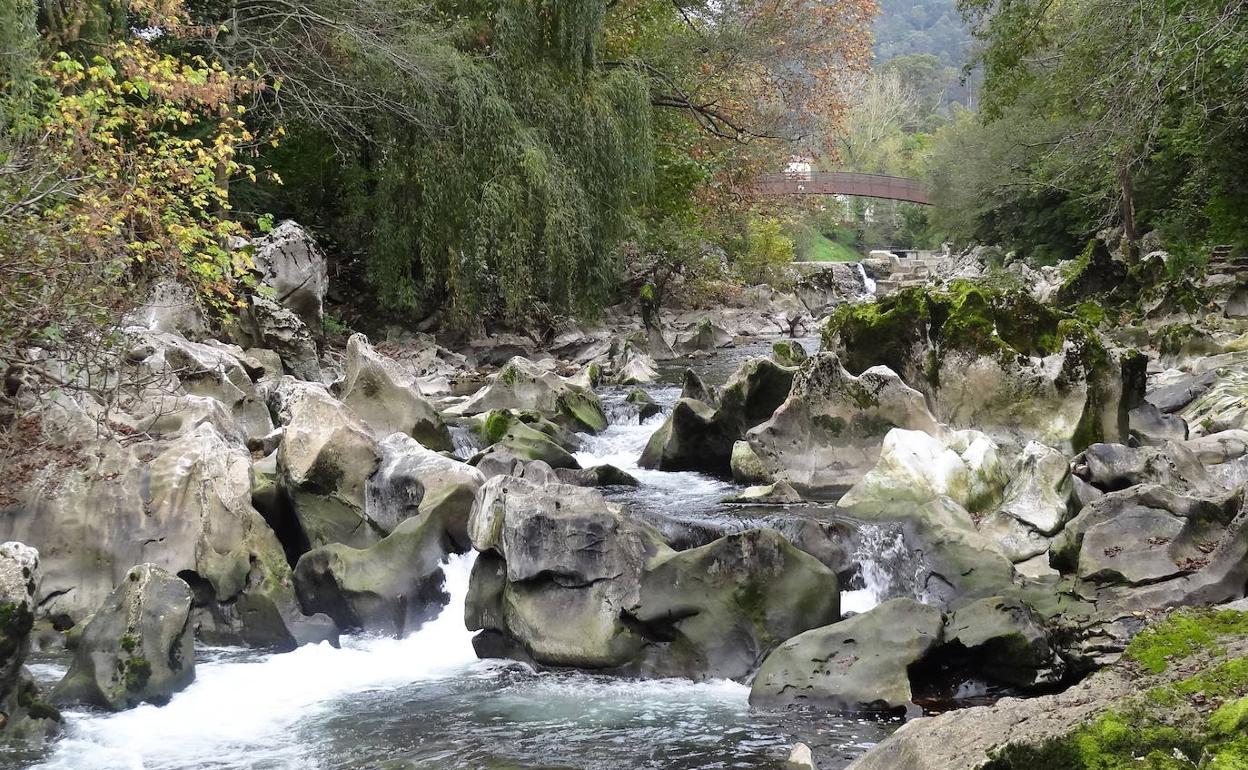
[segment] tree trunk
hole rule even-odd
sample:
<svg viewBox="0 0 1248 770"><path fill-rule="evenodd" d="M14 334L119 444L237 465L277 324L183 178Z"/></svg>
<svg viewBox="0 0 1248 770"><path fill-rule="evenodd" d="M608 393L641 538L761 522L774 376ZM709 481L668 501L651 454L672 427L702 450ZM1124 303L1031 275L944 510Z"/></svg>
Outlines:
<svg viewBox="0 0 1248 770"><path fill-rule="evenodd" d="M1121 195L1121 207L1124 248L1124 255L1130 261L1134 261L1139 237L1136 224L1132 181L1129 166L1124 161L1119 168L1119 179Z"/></svg>

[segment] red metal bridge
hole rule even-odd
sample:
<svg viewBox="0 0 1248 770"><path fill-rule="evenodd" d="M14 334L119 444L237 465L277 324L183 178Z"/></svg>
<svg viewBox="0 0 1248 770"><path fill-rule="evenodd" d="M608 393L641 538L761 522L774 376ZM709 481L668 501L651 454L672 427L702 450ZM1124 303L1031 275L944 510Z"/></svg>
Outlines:
<svg viewBox="0 0 1248 770"><path fill-rule="evenodd" d="M762 174L755 182L754 191L766 195L851 195L909 202L924 205L932 205L927 189L923 183L915 179L882 175L850 172L824 172L816 170L801 170L782 173Z"/></svg>

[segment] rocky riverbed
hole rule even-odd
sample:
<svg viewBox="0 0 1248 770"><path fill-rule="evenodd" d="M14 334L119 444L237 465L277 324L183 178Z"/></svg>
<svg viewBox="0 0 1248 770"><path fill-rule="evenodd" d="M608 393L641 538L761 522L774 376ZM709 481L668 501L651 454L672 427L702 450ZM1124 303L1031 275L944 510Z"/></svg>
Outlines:
<svg viewBox="0 0 1248 770"><path fill-rule="evenodd" d="M6 474L0 526L0 581L5 609L0 684L11 762L51 767L776 768L809 759L819 767L975 767L1018 759L1106 714L1125 713L1126 692L1083 699L1090 682L1121 682L1155 661L1136 640L1163 632L1179 639L1164 661L1196 655L1203 667L1242 664L1240 610L1164 619L1175 607L1208 607L1242 599L1248 587L1248 533L1241 501L1248 468L1237 284L1206 280L1196 308L1132 272L1140 290L1129 298L1096 294L1083 265L1041 275L1018 263L993 270L981 253L962 254L921 284L885 281L904 267L883 259L806 277L792 294L755 286L720 308L663 312L659 328L643 329L627 306L590 328L568 321L541 334L449 339L397 330L335 341L322 335L326 268L314 242L292 222L251 244L265 284L233 323L213 329L175 287L164 287L131 318L112 357L88 372L48 350L5 378L31 449ZM1200 694L1192 726L1248 694L1240 679L1196 691L1185 663L1150 686ZM1174 749L1234 759L1218 720ZM1048 730L1014 730L1012 713L1056 712ZM954 710L913 722L886 740L901 719Z"/></svg>

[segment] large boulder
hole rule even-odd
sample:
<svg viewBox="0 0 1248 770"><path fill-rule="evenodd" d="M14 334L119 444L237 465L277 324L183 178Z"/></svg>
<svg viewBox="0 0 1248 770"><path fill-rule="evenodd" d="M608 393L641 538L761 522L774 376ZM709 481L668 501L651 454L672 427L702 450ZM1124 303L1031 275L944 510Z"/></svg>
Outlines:
<svg viewBox="0 0 1248 770"><path fill-rule="evenodd" d="M486 387L465 401L446 411L457 416L477 415L494 410L512 410L533 411L571 429L595 432L605 429L607 422L600 401L591 391L574 384L524 358L517 356L509 360Z"/></svg>
<svg viewBox="0 0 1248 770"><path fill-rule="evenodd" d="M523 462L543 462L554 468L576 469L581 467L571 452L577 447L576 439L565 429L533 412L520 412L513 410L494 410L476 421L478 434L488 447L469 461L474 465L493 464L501 457L506 461L517 460Z"/></svg>
<svg viewBox="0 0 1248 770"><path fill-rule="evenodd" d="M467 522L477 491L485 480L478 470L425 447L407 435L395 433L381 441L379 446L383 459L376 472L366 482L366 507L372 520L386 532L392 531L409 518L432 516L443 518L456 545L462 550L468 548Z"/></svg>
<svg viewBox="0 0 1248 770"><path fill-rule="evenodd" d="M650 438L639 461L642 467L668 471L695 470L722 475L730 473L733 446L752 427L768 419L788 396L795 372L768 359L757 358L746 362L730 378L721 391L715 405L691 398L683 398L677 402L667 420Z"/></svg>
<svg viewBox="0 0 1248 770"><path fill-rule="evenodd" d="M469 630L482 631L473 641L480 655L517 657L546 665L617 670L636 660L645 640L631 628L623 612L637 603L642 572L646 564L669 550L655 531L624 516L618 507L607 503L596 490L562 485L541 486L507 475L489 479L480 490L469 521L469 533L474 547L482 553L473 569L466 613Z"/></svg>
<svg viewBox="0 0 1248 770"><path fill-rule="evenodd" d="M1063 454L1036 442L1029 442L1009 472L1009 482L1004 491L1002 503L981 522L980 531L996 540L1011 561L1021 562L1047 552L1051 538L1059 532L1077 508L1069 463Z"/></svg>
<svg viewBox="0 0 1248 770"><path fill-rule="evenodd" d="M343 403L371 429L375 437L380 439L397 432L411 436L429 449L450 451L452 447L449 431L436 410L422 395L414 374L405 371L398 363L379 354L362 334L355 334L348 340L345 375L338 392Z"/></svg>
<svg viewBox="0 0 1248 770"><path fill-rule="evenodd" d="M678 336L674 347L678 352L686 354L712 351L716 349L733 345L733 337L726 329L708 318L702 318L691 332Z"/></svg>
<svg viewBox="0 0 1248 770"><path fill-rule="evenodd" d="M771 530L754 530L718 539L703 547L677 553L671 550L653 528L628 517L594 490L551 483L540 486L524 479L502 476L491 479L481 488L469 525L473 544L482 553L473 571L467 609L468 626L481 632L473 642L482 657L514 657L541 665L563 666L656 676L745 678L769 650L788 636L838 617L836 574Z"/></svg>
<svg viewBox="0 0 1248 770"><path fill-rule="evenodd" d="M276 300L291 310L319 337L323 319L323 300L328 287L326 260L311 234L295 222L287 220L280 223L269 233L252 241L252 259L264 285L272 289Z"/></svg>
<svg viewBox="0 0 1248 770"><path fill-rule="evenodd" d="M896 426L935 434L939 426L925 405L922 394L906 386L894 372L882 367L872 368L857 377L851 376L834 354L816 354L802 364L784 401L767 420L748 431L744 438L747 445L732 450L731 461L734 479L747 483L787 482L806 497L834 497L859 480L876 463L886 434Z"/></svg>
<svg viewBox="0 0 1248 770"><path fill-rule="evenodd" d="M866 509L891 508L906 502L922 504L943 496L949 498L972 513L982 513L999 502L1007 482L1007 471L999 457L997 445L984 434L972 430L949 432L938 438L922 431L893 429L885 436L878 462L861 480L842 497L838 505L855 511L861 516Z"/></svg>
<svg viewBox="0 0 1248 770"><path fill-rule="evenodd" d="M132 568L87 624L77 644L69 671L53 692L53 701L62 704L81 704L119 711L147 702L163 704L195 679L193 633L189 620L192 600L191 589L185 582L152 564L142 564Z"/></svg>
<svg viewBox="0 0 1248 770"><path fill-rule="evenodd" d="M1190 428L1191 436L1202 436L1227 430L1248 428L1248 371L1241 366L1216 369L1216 377L1203 389L1206 380L1199 379L1191 386L1198 394L1189 403L1173 413L1182 418Z"/></svg>
<svg viewBox="0 0 1248 770"><path fill-rule="evenodd" d="M341 544L330 544L307 552L299 560L294 572L296 591L305 613L325 613L341 627L398 636L414 632L426 621L437 616L449 598L443 589L444 579L442 564L457 548L449 530L463 527L463 522L452 523L437 514L404 520L395 530L370 548L358 549Z"/></svg>
<svg viewBox="0 0 1248 770"><path fill-rule="evenodd" d="M192 338L198 338L207 332L208 323L193 291L188 285L174 280L163 280L155 285L142 305L125 315L122 321L123 328L165 332Z"/></svg>
<svg viewBox="0 0 1248 770"><path fill-rule="evenodd" d="M1072 520L1053 544L1050 554L1051 564L1065 572L1075 572L1081 580L1098 584L1149 585L1192 572L1208 563L1208 555L1224 538L1228 525L1239 511L1241 500L1238 490L1202 494L1165 485L1149 483L1111 492L1089 504Z"/></svg>
<svg viewBox="0 0 1248 770"><path fill-rule="evenodd" d="M252 507L251 461L245 449L226 440L208 423L171 442L128 446L102 439L89 450L92 462L83 468L50 468L31 482L21 503L0 519L0 529L42 549L45 600L41 611L70 624L79 621L101 604L136 563L152 563L183 578L195 588L195 624L202 635L220 643L247 643L291 649L299 642L324 638L298 611L283 547L263 517Z"/></svg>
<svg viewBox="0 0 1248 770"><path fill-rule="evenodd" d="M1077 451L1097 441L1126 441L1127 414L1143 400L1145 360L1141 354L1111 352L1087 323L1040 303L1022 290L995 290L965 281L955 281L948 290L904 289L872 305L845 306L837 310L824 330L825 349L838 353L850 371L857 372L882 363L928 396L936 416L951 427L979 429L1002 441L1020 444L1033 439L1063 451Z"/></svg>
<svg viewBox="0 0 1248 770"><path fill-rule="evenodd" d="M283 439L278 449L277 464L280 485L290 502L306 540L313 547L338 542L357 547L366 547L378 541L386 532L367 515L365 487L381 461L380 449L372 433L362 421L323 388L285 378L275 393L278 416L284 427Z"/></svg>
<svg viewBox="0 0 1248 770"><path fill-rule="evenodd" d="M52 735L59 729L61 718L57 710L44 702L32 678L24 666L29 650L40 584L39 555L34 549L17 542L0 543L0 658L0 712L3 716L0 726L0 741L38 743Z"/></svg>
<svg viewBox="0 0 1248 770"><path fill-rule="evenodd" d="M1027 688L1054 684L1060 681L1066 670L1066 664L1057 653L1051 631L1036 611L1019 598L989 597L960 608L947 619L944 633L942 654L949 657L954 648L963 668L974 675L1012 686Z"/></svg>
<svg viewBox="0 0 1248 770"><path fill-rule="evenodd" d="M269 349L277 353L286 371L303 380L320 381L322 376L316 341L320 328L310 329L295 311L264 295L253 295L248 298L248 303L239 316L239 322L234 334L242 345Z"/></svg>
<svg viewBox="0 0 1248 770"><path fill-rule="evenodd" d="M650 675L744 680L779 643L811 628L836 621L839 617L839 587L836 574L812 556L791 545L780 533L769 529L754 529L723 537L704 546L663 556L643 574L639 604L630 613L650 642L643 670Z"/></svg>
<svg viewBox="0 0 1248 770"><path fill-rule="evenodd" d="M939 609L908 599L892 599L866 612L843 621L804 632L786 641L766 658L755 677L750 694L750 705L766 707L805 705L848 711L914 709L908 669L927 655L941 640L943 616Z"/></svg>
<svg viewBox="0 0 1248 770"><path fill-rule="evenodd" d="M144 398L133 410L137 429L157 435L173 436L197 425L207 419L215 424L222 434L249 441L261 438L273 430L273 425L264 400L254 381L264 375L263 366L246 355L241 348L220 344L192 342L176 334L144 332L130 335L130 345L125 355L126 362L137 365L141 372L135 379L151 381ZM222 410L230 416L232 425L219 416Z"/></svg>

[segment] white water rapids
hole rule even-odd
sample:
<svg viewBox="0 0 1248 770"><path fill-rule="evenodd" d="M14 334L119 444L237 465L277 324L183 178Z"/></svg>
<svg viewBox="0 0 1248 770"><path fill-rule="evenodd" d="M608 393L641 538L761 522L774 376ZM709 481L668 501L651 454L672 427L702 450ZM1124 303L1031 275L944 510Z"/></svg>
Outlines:
<svg viewBox="0 0 1248 770"><path fill-rule="evenodd" d="M870 277L865 270L864 265L860 262L855 264L864 284L864 291L866 295L876 295L877 286L875 280Z"/></svg>
<svg viewBox="0 0 1248 770"><path fill-rule="evenodd" d="M164 707L148 705L109 715L69 711L69 737L60 743L55 754L39 767L49 770L190 768L195 767L238 767L227 757L247 757L252 766L297 767L307 761L299 745L290 741L287 730L332 707L337 699L364 690L396 687L413 681L451 677L461 674L476 658L463 619L469 576L475 555L453 556L444 571L450 602L438 616L408 638L344 638L341 649L323 643L239 662L228 659L200 664L196 668L196 681Z"/></svg>

